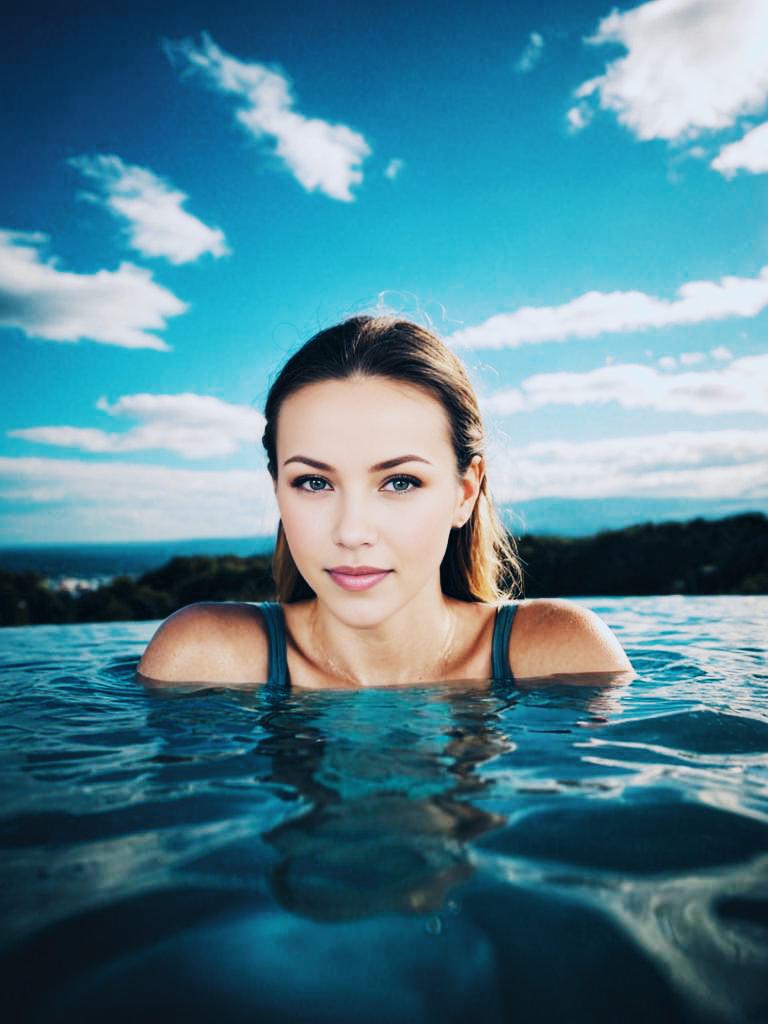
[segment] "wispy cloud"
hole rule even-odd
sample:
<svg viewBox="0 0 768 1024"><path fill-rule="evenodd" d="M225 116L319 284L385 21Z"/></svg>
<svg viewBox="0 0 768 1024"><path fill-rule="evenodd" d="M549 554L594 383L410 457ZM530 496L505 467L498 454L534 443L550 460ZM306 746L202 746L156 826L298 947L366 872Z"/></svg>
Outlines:
<svg viewBox="0 0 768 1024"><path fill-rule="evenodd" d="M404 160L397 158L393 158L387 165L384 172L385 176L390 180L395 180L401 172L404 166Z"/></svg>
<svg viewBox="0 0 768 1024"><path fill-rule="evenodd" d="M627 55L609 62L604 73L583 83L574 94L580 105L586 103L611 111L637 138L675 140L731 126L741 116L760 111L768 96L768 5L762 0L652 0L625 11L614 10L600 21L596 33L587 41L595 46L622 45Z"/></svg>
<svg viewBox="0 0 768 1024"><path fill-rule="evenodd" d="M741 139L723 147L717 157L709 165L727 178L733 177L738 171L742 170L754 174L768 172L768 121L747 132Z"/></svg>
<svg viewBox="0 0 768 1024"><path fill-rule="evenodd" d="M200 73L215 90L238 97L239 102L236 117L239 124L257 139L269 138L274 141L276 154L299 182L308 191L318 190L337 200L350 201L354 199L352 188L362 182L364 173L359 169L371 150L364 136L343 124L334 124L318 118L309 118L294 109L295 102L288 77L257 62L246 63L223 51L205 32L200 47L189 39L164 42L165 51L173 64L183 70Z"/></svg>
<svg viewBox="0 0 768 1024"><path fill-rule="evenodd" d="M614 438L589 442L551 441L516 448L506 437L497 437L489 447L488 478L494 498L500 502L517 502L545 497L567 497L575 499L628 496L681 497L696 499L728 497L749 500L768 499L768 431L738 430L722 430L709 432L676 432Z"/></svg>
<svg viewBox="0 0 768 1024"><path fill-rule="evenodd" d="M754 317L768 305L768 266L754 278L726 276L719 281L694 281L681 285L674 300L661 299L638 291L605 293L592 290L561 306L541 307L523 307L511 313L495 315L483 323L455 332L447 341L456 348L477 349L515 348L522 345L565 340L569 338L593 338L606 333L618 333L718 320L734 317Z"/></svg>
<svg viewBox="0 0 768 1024"><path fill-rule="evenodd" d="M560 372L530 376L518 388L498 392L482 401L484 411L501 415L509 415L551 405L585 406L615 403L626 409L651 409L657 412L686 412L701 416L735 413L754 413L768 415L768 354L737 359L722 368L674 373L660 372L654 367L637 364L616 364L581 373ZM686 362L690 365L700 360L689 358Z"/></svg>
<svg viewBox="0 0 768 1024"><path fill-rule="evenodd" d="M36 443L66 448L75 448L92 453L121 453L151 450L169 450L191 460L229 455L243 445L260 443L265 423L263 416L252 407L228 403L214 397L195 394L153 394L141 393L121 397L112 405L103 397L96 406L109 415L140 420L138 425L121 432L70 426L43 426L10 430L9 436Z"/></svg>
<svg viewBox="0 0 768 1024"><path fill-rule="evenodd" d="M707 355L701 352L683 352L676 356L666 355L658 359L658 364L666 369L676 369L678 365L687 366L691 366L700 364L706 361ZM732 353L725 347L710 350L710 356L719 361L728 361L733 358Z"/></svg>
<svg viewBox="0 0 768 1024"><path fill-rule="evenodd" d="M47 241L47 236L40 233L25 233L0 230L0 326L19 328L30 337L63 342L74 342L82 339L129 348L169 349L167 344L151 331L164 330L168 318L184 313L188 306L171 292L154 281L149 270L123 262L116 271L100 270L92 274L79 274L60 270L56 258L44 258L40 249Z"/></svg>
<svg viewBox="0 0 768 1024"><path fill-rule="evenodd" d="M569 132L574 133L581 131L592 120L593 112L590 106L586 103L582 102L568 110L566 116Z"/></svg>
<svg viewBox="0 0 768 1024"><path fill-rule="evenodd" d="M103 462L44 458L0 458L0 503L9 503L0 520L0 538L6 542L25 539L32 535L54 541L115 540L242 536L271 534L276 529L278 517L271 480L266 469L217 471L184 469L116 461ZM13 502L26 505L24 515L13 513ZM137 495L151 495L151 501L137 501ZM76 510L76 515L62 515L66 509Z"/></svg>
<svg viewBox="0 0 768 1024"><path fill-rule="evenodd" d="M543 36L539 33L534 31L530 33L528 42L515 64L515 70L519 73L524 74L530 72L539 62L543 54L545 44Z"/></svg>
<svg viewBox="0 0 768 1024"><path fill-rule="evenodd" d="M146 168L124 163L117 155L100 155L73 157L68 163L92 181L98 193L80 193L85 198L104 206L116 219L126 222L129 244L144 256L165 258L176 265L194 261L206 252L218 258L228 253L224 234L219 228L211 228L182 208L188 196Z"/></svg>
<svg viewBox="0 0 768 1024"><path fill-rule="evenodd" d="M727 362L733 359L733 352L725 346L717 346L710 351L710 355L715 359L722 362Z"/></svg>
<svg viewBox="0 0 768 1024"><path fill-rule="evenodd" d="M700 352L682 352L679 357L680 364L684 366L690 366L697 365L705 361L705 355Z"/></svg>

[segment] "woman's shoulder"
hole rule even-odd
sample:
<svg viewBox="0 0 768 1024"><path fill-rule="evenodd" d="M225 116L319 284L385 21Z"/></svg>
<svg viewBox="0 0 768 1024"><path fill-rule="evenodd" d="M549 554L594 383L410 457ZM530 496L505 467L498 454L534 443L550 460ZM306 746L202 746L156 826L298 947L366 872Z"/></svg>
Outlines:
<svg viewBox="0 0 768 1024"><path fill-rule="evenodd" d="M235 602L200 602L183 607L163 621L153 636L138 665L138 675L157 683L191 683L232 684L265 682L268 674L269 649L267 627L258 605Z"/></svg>
<svg viewBox="0 0 768 1024"><path fill-rule="evenodd" d="M511 633L509 650L510 664L515 678L539 678L559 674L611 673L632 671L631 663L619 642L609 627L597 614L587 607L565 599L542 598L519 600Z"/></svg>

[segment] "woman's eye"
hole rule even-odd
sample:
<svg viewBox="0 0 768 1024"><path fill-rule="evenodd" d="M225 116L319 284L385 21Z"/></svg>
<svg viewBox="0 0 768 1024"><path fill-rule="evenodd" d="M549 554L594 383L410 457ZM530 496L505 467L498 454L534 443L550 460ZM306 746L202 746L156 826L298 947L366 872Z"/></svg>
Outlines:
<svg viewBox="0 0 768 1024"><path fill-rule="evenodd" d="M310 476L305 482L309 484L309 490L325 490L328 480L324 480L322 476ZM315 482L318 486L314 486Z"/></svg>
<svg viewBox="0 0 768 1024"><path fill-rule="evenodd" d="M384 488L393 485L389 493L407 494L416 488L421 487L421 481L416 478L408 476L397 476L385 481ZM323 478L316 477L301 477L294 481L292 486L298 489L313 493L321 493L325 491L328 481Z"/></svg>
<svg viewBox="0 0 768 1024"><path fill-rule="evenodd" d="M395 493L409 493L416 488L421 486L421 482L415 478L407 476L392 477L386 484L401 485L407 486L395 486L393 489Z"/></svg>
<svg viewBox="0 0 768 1024"><path fill-rule="evenodd" d="M310 490L315 494L321 490L325 490L325 487L312 487L314 486L305 487L304 484L307 483L311 484L316 483L328 483L328 480L324 480L322 476L300 476L298 480L294 480L292 486L296 487L300 490Z"/></svg>

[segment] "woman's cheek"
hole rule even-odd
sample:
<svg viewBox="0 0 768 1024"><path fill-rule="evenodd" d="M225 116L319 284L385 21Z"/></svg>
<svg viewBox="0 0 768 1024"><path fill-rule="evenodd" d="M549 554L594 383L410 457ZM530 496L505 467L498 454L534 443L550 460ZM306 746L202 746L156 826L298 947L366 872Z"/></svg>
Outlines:
<svg viewBox="0 0 768 1024"><path fill-rule="evenodd" d="M446 517L445 504L436 499L415 501L398 516L396 535L401 546L414 551L422 560L428 552L433 552L444 546L450 527Z"/></svg>
<svg viewBox="0 0 768 1024"><path fill-rule="evenodd" d="M319 532L318 516L311 514L311 510L302 508L291 495L283 505L281 512L281 517L286 538L293 557L297 564L303 561L307 552L312 551L315 545L315 534Z"/></svg>

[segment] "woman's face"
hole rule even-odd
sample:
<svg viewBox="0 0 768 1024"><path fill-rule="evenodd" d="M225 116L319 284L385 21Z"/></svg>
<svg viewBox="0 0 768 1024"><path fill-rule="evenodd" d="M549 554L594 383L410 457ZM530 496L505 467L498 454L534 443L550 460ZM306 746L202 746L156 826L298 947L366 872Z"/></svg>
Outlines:
<svg viewBox="0 0 768 1024"><path fill-rule="evenodd" d="M482 461L476 456L465 477L459 481L447 415L438 401L422 389L377 377L310 384L286 399L278 416L277 443L278 477L275 490L286 539L297 568L319 598L356 622L374 622L429 587L440 589L439 570L451 529L468 519L482 478ZM336 583L328 571L339 566L368 566L391 571L371 589L350 591ZM374 468L405 456L411 457L396 466Z"/></svg>

